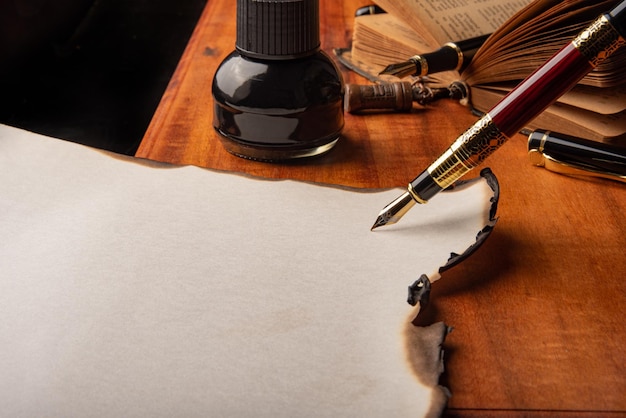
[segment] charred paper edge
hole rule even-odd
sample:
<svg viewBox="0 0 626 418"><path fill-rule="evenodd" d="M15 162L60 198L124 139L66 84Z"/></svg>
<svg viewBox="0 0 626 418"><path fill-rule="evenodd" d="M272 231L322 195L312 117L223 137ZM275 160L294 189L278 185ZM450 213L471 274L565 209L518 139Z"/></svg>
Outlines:
<svg viewBox="0 0 626 418"><path fill-rule="evenodd" d="M407 326L407 346L413 370L419 381L433 389L432 396L426 418L439 417L443 415L452 394L448 388L440 384L440 378L445 369L444 364L444 352L443 345L447 336L454 329L442 321L428 326L418 326L410 322ZM498 219L496 215L500 192L498 180L490 168L484 168L480 173L480 177L468 180L457 181L450 188L478 181L484 179L493 192L490 199L489 218L487 224L477 234L475 243L471 244L462 254L452 253L446 264L438 269L440 273L460 263L477 250L485 241L491 233ZM416 315L428 305L432 283L426 274L422 274L409 288L408 303L413 306L419 305ZM434 332L438 333L435 345L427 336ZM415 355L411 356L418 349L422 350L419 357L421 361L415 363ZM424 358L424 347L429 347Z"/></svg>
<svg viewBox="0 0 626 418"><path fill-rule="evenodd" d="M447 263L439 269L439 274L453 267L469 257L472 254L481 246L490 235L493 230L498 219L496 216L500 193L499 183L495 175L490 168L483 168L480 173L480 177L485 179L488 186L493 190L493 195L490 199L491 204L489 212L489 219L487 224L477 234L475 243L471 245L461 254L451 253ZM459 185L475 181L479 179L472 179L470 180L463 180L455 183L455 185Z"/></svg>
<svg viewBox="0 0 626 418"><path fill-rule="evenodd" d="M451 253L447 263L439 268L438 272L441 273L455 266L465 260L479 248L490 235L493 230L498 219L496 216L500 193L499 183L495 175L490 168L485 168L480 171L480 177L468 180L460 180L454 183L450 188L451 189L458 186L475 182L484 179L494 193L490 199L491 205L489 209L489 217L488 222L477 234L476 241L472 244L461 254ZM408 287L408 293L407 302L412 306L416 306L419 302L420 308L425 308L429 301L431 286L431 282L429 278L426 274L422 274L417 280Z"/></svg>

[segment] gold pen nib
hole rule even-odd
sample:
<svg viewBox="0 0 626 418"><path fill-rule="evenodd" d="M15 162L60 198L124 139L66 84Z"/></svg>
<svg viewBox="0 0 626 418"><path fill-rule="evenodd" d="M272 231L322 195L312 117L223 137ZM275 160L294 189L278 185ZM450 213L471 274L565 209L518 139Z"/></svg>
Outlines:
<svg viewBox="0 0 626 418"><path fill-rule="evenodd" d="M387 66L384 70L379 73L379 75L390 75L395 76L399 78L403 78L411 75L416 73L417 70L416 65L413 61L406 61L404 62L391 64Z"/></svg>
<svg viewBox="0 0 626 418"><path fill-rule="evenodd" d="M371 230L373 230L379 227L398 222L416 203L408 191L406 192L386 206L379 214Z"/></svg>

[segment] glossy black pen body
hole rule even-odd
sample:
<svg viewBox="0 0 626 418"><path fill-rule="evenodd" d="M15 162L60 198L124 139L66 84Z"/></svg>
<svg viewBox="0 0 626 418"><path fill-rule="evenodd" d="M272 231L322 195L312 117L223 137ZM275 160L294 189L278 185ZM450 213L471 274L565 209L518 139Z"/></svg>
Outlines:
<svg viewBox="0 0 626 418"><path fill-rule="evenodd" d="M489 36L489 34L461 41L447 43L440 48L434 51L422 54L415 55L402 62L394 63L387 66L380 74L383 75L392 75L401 78L409 76L423 76L440 72L454 70L460 71L467 66L477 51Z"/></svg>
<svg viewBox="0 0 626 418"><path fill-rule="evenodd" d="M556 172L561 174L590 177L599 177L622 182L626 182L626 147L622 147L612 144L598 142L561 133L543 130L535 130L528 135L528 153L530 161L533 165L543 167L550 171Z"/></svg>
<svg viewBox="0 0 626 418"><path fill-rule="evenodd" d="M372 5L365 6L358 8L355 12L355 17L365 16L368 15L380 14L387 13L382 8L377 5L372 4Z"/></svg>

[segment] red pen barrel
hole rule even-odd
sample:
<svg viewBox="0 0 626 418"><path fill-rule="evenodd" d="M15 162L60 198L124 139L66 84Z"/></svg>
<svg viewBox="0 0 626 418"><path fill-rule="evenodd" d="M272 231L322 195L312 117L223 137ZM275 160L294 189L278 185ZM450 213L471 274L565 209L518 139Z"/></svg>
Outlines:
<svg viewBox="0 0 626 418"><path fill-rule="evenodd" d="M492 121L502 134L510 136L517 132L559 98L573 87L587 74L619 48L626 43L624 39L624 22L626 18L626 1L623 1L608 14L602 15L583 31L571 42L565 46L549 60L523 81L493 108L488 113Z"/></svg>
<svg viewBox="0 0 626 418"><path fill-rule="evenodd" d="M560 97L573 87L587 74L601 62L626 43L623 32L626 18L626 0L608 14L602 15L545 63L523 81L488 112L453 142L451 146L423 172L410 183L408 189L415 201L424 203L440 191L448 187L468 172L481 164L513 135L519 131Z"/></svg>
<svg viewBox="0 0 626 418"><path fill-rule="evenodd" d="M447 150L409 184L406 193L382 210L373 228L390 223L396 223L410 207L411 202L425 203L441 191L445 189L470 171L478 166L516 133L574 86L596 66L626 43L626 0L622 0L617 6L597 19L537 70L523 81L488 112L456 139Z"/></svg>
<svg viewBox="0 0 626 418"><path fill-rule="evenodd" d="M468 172L481 164L513 135L519 131L530 121L542 112L562 95L578 83L593 67L591 63L572 42L564 47L548 61L523 81L465 132L424 172L410 183L409 190L416 201L421 202L427 201L440 191L448 187Z"/></svg>
<svg viewBox="0 0 626 418"><path fill-rule="evenodd" d="M488 112L493 122L504 135L511 136L518 132L531 120L537 116L564 94L576 85L593 67L589 60L571 43L563 48L548 61L521 83Z"/></svg>

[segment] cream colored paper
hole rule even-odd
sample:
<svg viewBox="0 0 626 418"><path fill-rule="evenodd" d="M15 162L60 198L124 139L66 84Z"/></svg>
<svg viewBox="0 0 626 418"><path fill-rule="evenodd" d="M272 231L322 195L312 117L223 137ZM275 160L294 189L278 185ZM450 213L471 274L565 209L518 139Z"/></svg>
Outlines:
<svg viewBox="0 0 626 418"><path fill-rule="evenodd" d="M6 417L201 417L212 416L419 417L432 410L431 400L446 398L442 388L413 374L407 343L416 310L406 303L407 286L425 272L435 279L437 267L445 263L451 252L461 253L472 243L488 216L490 190L483 181L437 197L428 204L414 208L399 224L374 232L369 230L379 210L401 191L360 192L289 181L270 181L188 167L151 165L0 125L0 408Z"/></svg>

